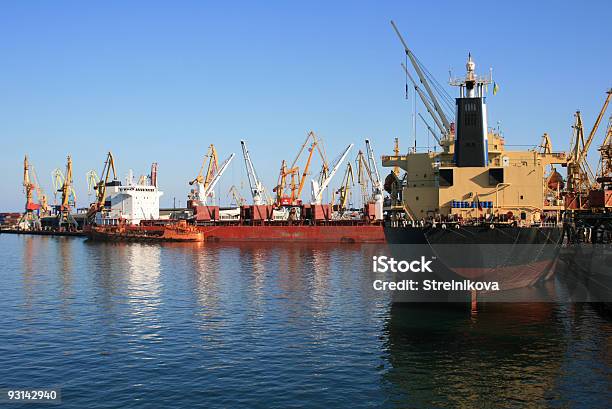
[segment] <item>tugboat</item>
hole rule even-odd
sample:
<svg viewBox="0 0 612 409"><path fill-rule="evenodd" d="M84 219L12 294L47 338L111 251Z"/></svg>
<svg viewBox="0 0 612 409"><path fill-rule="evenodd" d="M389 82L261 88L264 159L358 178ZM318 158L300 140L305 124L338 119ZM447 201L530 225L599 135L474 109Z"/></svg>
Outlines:
<svg viewBox="0 0 612 409"><path fill-rule="evenodd" d="M86 231L88 238L92 240L117 241L169 242L200 242L204 241L204 235L195 226L187 224L185 220L180 220L173 223L161 225L141 223L140 225L129 225L124 218L117 220L105 220L109 222L101 225L90 226Z"/></svg>
<svg viewBox="0 0 612 409"><path fill-rule="evenodd" d="M407 155L387 155L382 158L383 167L395 167L385 180L385 189L391 196L386 207L385 236L393 251L405 258L425 255L435 259L434 276L444 281L498 282L500 289L505 290L536 285L550 276L562 238L563 178L555 169L554 165L567 165L566 153L553 153L549 137L545 133L539 148L531 150L505 150L505 139L499 131L488 127L486 93L489 85L493 85L495 95L497 88L491 76L477 76L475 63L470 53L467 60L465 77L450 79L450 85L459 87L459 97L455 99L455 118L451 121L430 86L431 76L410 50L393 22L391 22L425 91L416 82L404 64L404 70L435 123L436 131L427 125L440 148L417 153L416 145ZM433 278L430 273L417 279ZM401 177L399 169L406 171Z"/></svg>

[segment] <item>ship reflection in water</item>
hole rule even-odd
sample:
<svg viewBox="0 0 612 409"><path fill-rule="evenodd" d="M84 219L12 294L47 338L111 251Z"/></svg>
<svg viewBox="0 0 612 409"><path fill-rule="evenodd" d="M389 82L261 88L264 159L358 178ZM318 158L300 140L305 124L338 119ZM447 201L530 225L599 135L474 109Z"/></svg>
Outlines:
<svg viewBox="0 0 612 409"><path fill-rule="evenodd" d="M606 407L612 398L612 323L588 304L555 302L560 283L552 280L534 293L550 298L548 302L483 304L478 313L432 304L391 304L391 294L372 290L372 281L383 277L371 270L372 247L359 245L259 244L224 245L220 243L148 244L91 243L81 239L1 235L0 246L5 256L2 272L0 306L0 348L5 364L0 367L2 386L61 385L63 408L129 407L231 407L400 407L517 407Z"/></svg>
<svg viewBox="0 0 612 409"><path fill-rule="evenodd" d="M487 407L575 407L599 407L610 399L610 368L612 364L612 326L598 317L587 304L519 303L488 304L473 318L460 311L433 305L395 304L391 309L386 328L388 332L387 348L391 368L383 377L391 384L394 403L410 400L418 407L481 407L483 402L487 402Z"/></svg>

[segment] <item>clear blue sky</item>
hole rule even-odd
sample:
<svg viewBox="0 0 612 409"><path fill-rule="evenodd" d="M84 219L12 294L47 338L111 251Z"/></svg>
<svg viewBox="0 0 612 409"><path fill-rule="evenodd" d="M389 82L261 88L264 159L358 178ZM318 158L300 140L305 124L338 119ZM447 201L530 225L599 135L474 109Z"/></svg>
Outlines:
<svg viewBox="0 0 612 409"><path fill-rule="evenodd" d="M165 193L161 205L170 205L174 196L184 204L189 180L195 176L208 144L215 143L222 157L233 151L238 155L222 183L220 195L245 178L239 139L248 140L255 165L270 189L275 184L281 159L292 159L308 130L313 129L324 139L329 156L334 157L350 141L361 146L364 137L372 138L377 155L391 151L394 136L399 136L405 148L411 138L410 105L404 98L403 51L388 22L394 18L416 55L442 83L447 81L449 67L462 74L467 52L471 51L481 72L491 67L502 90L489 98L490 125L499 121L509 144L537 144L543 131L551 133L556 148L567 149L575 109L582 109L586 124L590 127L612 82L611 23L612 5L609 1L589 2L459 2L264 2L163 2L148 1L66 2L2 2L0 6L0 211L23 209L21 178L23 154L28 153L46 191L50 194L52 169L64 166L67 153L73 156L79 207L87 205L85 174L88 169L101 170L106 150L113 150L121 176L132 167L137 174L147 172L152 161L160 162L160 184Z"/></svg>

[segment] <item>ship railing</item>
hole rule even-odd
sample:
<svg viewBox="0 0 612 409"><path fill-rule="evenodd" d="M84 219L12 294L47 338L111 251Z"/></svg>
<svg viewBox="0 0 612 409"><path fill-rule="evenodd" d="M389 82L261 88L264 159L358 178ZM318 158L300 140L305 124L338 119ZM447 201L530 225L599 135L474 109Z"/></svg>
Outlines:
<svg viewBox="0 0 612 409"><path fill-rule="evenodd" d="M542 222L538 225L541 227L546 227L551 228L558 227L562 226L563 223L562 222L558 222L554 221L556 222Z"/></svg>

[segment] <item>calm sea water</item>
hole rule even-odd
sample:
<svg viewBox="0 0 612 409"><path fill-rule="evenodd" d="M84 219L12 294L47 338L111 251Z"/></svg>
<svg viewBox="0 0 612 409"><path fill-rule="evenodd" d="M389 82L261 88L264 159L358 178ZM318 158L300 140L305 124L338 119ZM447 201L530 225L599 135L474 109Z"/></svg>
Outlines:
<svg viewBox="0 0 612 409"><path fill-rule="evenodd" d="M62 408L200 407L227 408L509 407L609 407L612 400L612 323L587 304L534 303L486 305L475 317L464 311L428 306L391 306L388 294L372 291L372 273L363 268L363 248L357 245L224 245L196 244L162 245L90 243L82 239L7 235L0 235L0 388L46 387L55 386L62 388Z"/></svg>

